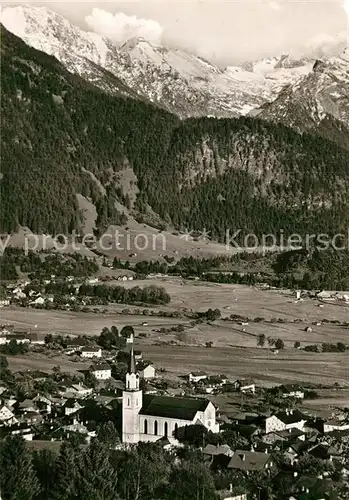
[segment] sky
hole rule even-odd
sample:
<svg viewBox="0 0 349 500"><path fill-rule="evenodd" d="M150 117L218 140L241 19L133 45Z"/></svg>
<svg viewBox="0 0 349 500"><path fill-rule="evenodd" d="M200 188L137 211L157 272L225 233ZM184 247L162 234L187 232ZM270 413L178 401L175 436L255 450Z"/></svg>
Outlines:
<svg viewBox="0 0 349 500"><path fill-rule="evenodd" d="M296 55L331 55L343 49L349 39L349 0L301 0L297 1L285 0L159 0L127 1L119 2L111 1L105 2L92 1L40 2L21 2L45 6L63 15L83 29L97 32L120 43L133 36L142 36L152 42L185 49L223 66L243 61L290 52ZM18 5L18 1L8 0L6 4Z"/></svg>

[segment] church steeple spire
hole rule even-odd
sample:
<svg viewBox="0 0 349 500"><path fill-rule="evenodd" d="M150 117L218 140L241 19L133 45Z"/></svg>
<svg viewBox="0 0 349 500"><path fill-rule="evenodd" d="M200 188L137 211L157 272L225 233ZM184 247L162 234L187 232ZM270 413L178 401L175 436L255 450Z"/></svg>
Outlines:
<svg viewBox="0 0 349 500"><path fill-rule="evenodd" d="M137 372L136 362L134 352L134 347L132 344L131 348L129 361L128 368L126 376L126 390L137 391L139 390L139 375Z"/></svg>
<svg viewBox="0 0 349 500"><path fill-rule="evenodd" d="M136 374L136 364L134 352L134 348L133 343L131 348L130 355L128 370L128 373L131 374Z"/></svg>

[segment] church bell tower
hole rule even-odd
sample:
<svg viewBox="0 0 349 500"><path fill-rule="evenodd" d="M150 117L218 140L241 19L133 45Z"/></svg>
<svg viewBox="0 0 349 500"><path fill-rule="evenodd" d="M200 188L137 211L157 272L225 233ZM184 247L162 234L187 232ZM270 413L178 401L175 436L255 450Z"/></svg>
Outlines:
<svg viewBox="0 0 349 500"><path fill-rule="evenodd" d="M123 393L122 422L122 443L138 443L140 438L139 413L142 407L142 391L139 387L140 379L136 369L136 365L133 346L132 344L128 369L126 376L126 387Z"/></svg>

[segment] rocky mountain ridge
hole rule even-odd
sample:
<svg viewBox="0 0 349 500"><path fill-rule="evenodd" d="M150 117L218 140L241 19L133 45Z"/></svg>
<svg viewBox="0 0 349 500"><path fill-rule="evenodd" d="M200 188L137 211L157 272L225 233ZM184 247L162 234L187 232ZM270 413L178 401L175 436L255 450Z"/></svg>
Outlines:
<svg viewBox="0 0 349 500"><path fill-rule="evenodd" d="M120 93L119 84L114 89L109 79L104 80L101 68L115 76L123 85L122 93L145 99L183 118L202 116L233 117L254 113L264 104L273 101L285 86L291 85L312 71L313 61L307 60L294 61L288 54L269 58L239 66L233 66L222 70L202 58L177 49L171 49L151 44L143 39L131 39L121 46L114 45L109 39L96 33L86 32L72 24L62 16L45 8L27 6L8 7L3 10L0 18L5 27L35 48L57 57L70 72L78 74L109 93Z"/></svg>
<svg viewBox="0 0 349 500"><path fill-rule="evenodd" d="M250 117L218 119L205 117L182 120L152 104L135 99L103 92L81 78L68 72L57 59L31 47L4 28L1 32L1 107L2 127L1 142L2 162L0 228L2 232L14 232L20 227L27 227L34 232L50 234L71 233L82 229L81 197L94 207L96 215L96 229L100 232L110 225L127 226L127 212L121 213L124 206L141 222L152 211L163 223L175 228L202 231L206 228L211 239L224 239L228 229L232 235L238 229L258 235L276 233L282 229L285 234L336 234L347 229L349 222L349 153L331 142L305 133L300 134L283 125ZM132 174L132 181L137 187L132 200L126 183L120 182L126 171Z"/></svg>

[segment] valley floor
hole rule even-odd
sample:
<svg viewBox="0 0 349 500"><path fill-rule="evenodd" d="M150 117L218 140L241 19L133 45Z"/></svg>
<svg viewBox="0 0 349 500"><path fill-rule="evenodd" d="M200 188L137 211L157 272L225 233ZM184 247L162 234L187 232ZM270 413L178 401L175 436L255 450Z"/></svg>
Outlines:
<svg viewBox="0 0 349 500"><path fill-rule="evenodd" d="M221 309L222 318L212 323L203 323L192 326L189 318L171 318L134 314L136 307L116 304L107 307L106 312L92 313L41 310L8 307L1 310L1 322L13 324L17 327L29 328L43 338L48 333L57 334L98 335L103 327L133 325L137 334L136 344L143 352L144 358L152 360L157 368L164 368L168 377L176 377L197 370L204 370L211 374L223 373L231 379L245 377L253 378L258 385L269 386L285 383L323 384L330 387L336 383L349 389L349 352L319 353L294 349L294 342L299 341L302 347L311 344L347 342L348 327L338 324L323 322L323 319L343 321L349 320L349 307L327 302L321 309L318 301L307 298L296 304L293 295L289 292L259 290L245 286L202 283L169 278L162 280L144 281L141 285L154 283L163 285L171 296L170 306L152 307L147 310L206 310L210 307ZM74 361L64 354L46 356L40 352L10 358L10 369L36 368L49 371L53 366L61 365L62 370L76 371L86 367L86 363ZM285 349L274 354L266 343L263 348L257 346L257 339L259 334L284 340ZM263 317L263 321L257 323L250 321L245 326L227 319L232 314L246 315L250 318ZM182 332L174 332L169 329L182 324ZM271 323L270 318L283 318L283 323ZM205 348L206 342L212 342L213 348ZM305 329L311 325L312 332ZM327 394L326 398L337 396ZM134 286L134 282L125 285ZM349 407L349 397L346 402Z"/></svg>

